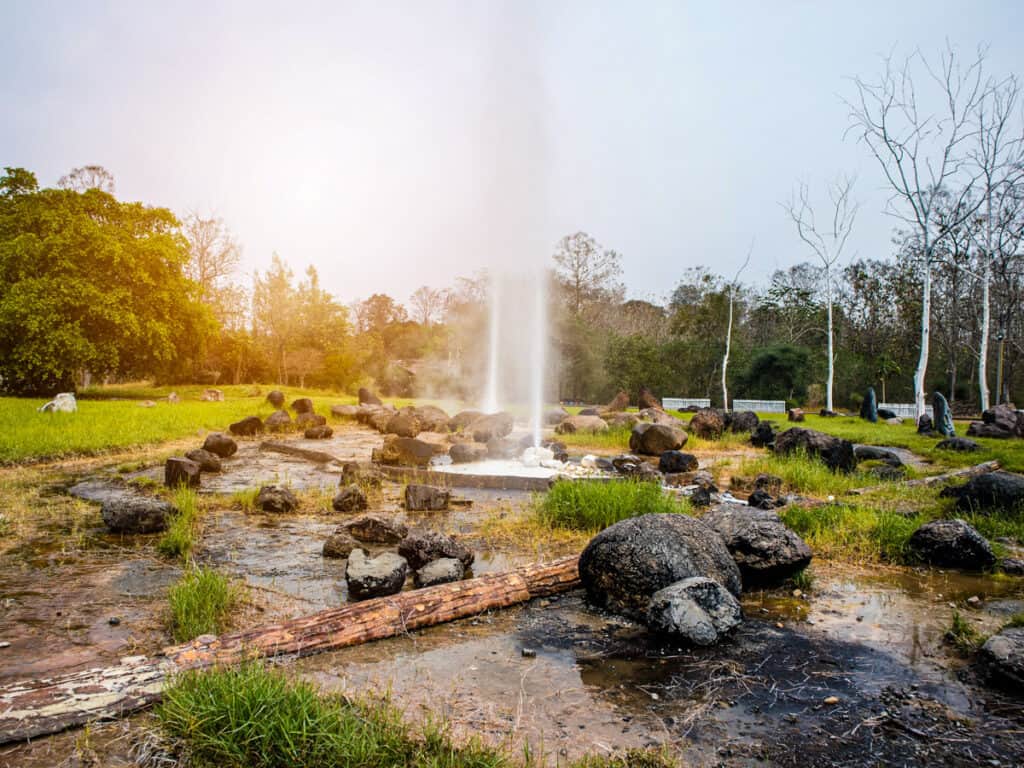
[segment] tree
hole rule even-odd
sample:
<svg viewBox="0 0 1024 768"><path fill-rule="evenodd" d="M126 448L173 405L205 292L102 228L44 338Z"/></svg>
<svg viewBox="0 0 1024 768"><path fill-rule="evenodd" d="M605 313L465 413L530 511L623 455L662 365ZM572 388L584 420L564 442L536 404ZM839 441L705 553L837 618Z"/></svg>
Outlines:
<svg viewBox="0 0 1024 768"><path fill-rule="evenodd" d="M839 177L828 186L831 214L827 223L820 227L815 219L814 209L809 202L808 186L801 182L790 199L783 207L795 225L800 239L811 249L822 264L827 316L827 353L828 369L826 385L826 409L833 412L834 366L835 361L833 323L833 268L841 257L855 220L859 204L851 200L851 195L854 179L850 177Z"/></svg>
<svg viewBox="0 0 1024 768"><path fill-rule="evenodd" d="M854 101L849 101L851 126L876 159L892 193L887 208L889 212L913 228L920 239L922 260L922 296L919 357L914 379L916 409L919 417L925 413L925 379L927 372L930 336L932 268L937 249L947 233L932 226L940 197L951 188L960 200L949 207L967 220L977 209L962 204L970 195L978 178L967 166L966 144L974 131L971 121L986 90L983 74L984 51L979 50L976 58L963 68L954 50L948 46L934 67L919 51L907 57L899 68L894 68L891 57L884 58L884 70L877 83L854 78L857 95ZM919 105L914 71L918 66L925 71L924 82L937 89L936 100L943 105L935 112L923 112ZM960 221L948 221L946 226L955 226Z"/></svg>
<svg viewBox="0 0 1024 768"><path fill-rule="evenodd" d="M278 383L287 384L287 352L292 341L297 319L294 313L294 301L293 272L275 251L272 255L271 267L261 276L257 271L253 278L253 335L262 341L268 349L275 368Z"/></svg>
<svg viewBox="0 0 1024 768"><path fill-rule="evenodd" d="M185 272L200 288L202 299L216 311L228 278L233 275L238 266L242 248L221 219L213 216L203 217L195 212L189 212L183 220L182 228L189 245L190 258Z"/></svg>
<svg viewBox="0 0 1024 768"><path fill-rule="evenodd" d="M605 249L591 236L582 231L562 238L557 245L554 256L556 281L565 293L569 309L573 316L578 317L594 302L622 297L623 287L618 281L622 273L621 256L616 251Z"/></svg>
<svg viewBox="0 0 1024 768"><path fill-rule="evenodd" d="M363 332L381 332L390 324L407 321L407 314L405 309L388 295L376 293L354 306L354 310L359 330Z"/></svg>
<svg viewBox="0 0 1024 768"><path fill-rule="evenodd" d="M759 398L792 400L803 398L807 392L810 354L806 348L783 344L767 347L755 352L740 380L746 391Z"/></svg>
<svg viewBox="0 0 1024 768"><path fill-rule="evenodd" d="M209 318L197 301L196 287L184 274L188 246L178 232L178 221L168 209L120 202L107 192L92 188L82 193L58 189L35 189L31 173L13 168L0 181L0 298L0 387L13 394L49 394L74 387L77 374L86 371L101 375L164 375L182 368L183 340L202 338L211 333Z"/></svg>
<svg viewBox="0 0 1024 768"><path fill-rule="evenodd" d="M730 411L729 404L727 382L727 372L731 348L734 313L734 302L741 275L749 264L754 246L752 241L744 261L729 284L728 320L726 333L725 348L722 363L722 374L721 379L723 398L723 408Z"/></svg>
<svg viewBox="0 0 1024 768"><path fill-rule="evenodd" d="M1024 130L1017 109L1020 86L1013 75L989 89L976 106L977 138L973 159L980 176L980 190L983 210L979 241L982 263L981 325L978 353L978 380L980 409L989 409L989 394L987 364L991 324L991 286L994 260L1005 251L1008 239L1006 223L1014 218L1012 210L1020 206L1018 183L1024 176Z"/></svg>
<svg viewBox="0 0 1024 768"><path fill-rule="evenodd" d="M61 177L58 182L58 188L79 192L84 192L90 189L97 189L112 195L115 190L115 185L113 175L100 165L88 165L74 168L67 174Z"/></svg>
<svg viewBox="0 0 1024 768"><path fill-rule="evenodd" d="M413 319L423 325L430 325L440 320L444 311L445 295L443 291L437 290L425 285L419 288L411 295L409 303L413 311Z"/></svg>

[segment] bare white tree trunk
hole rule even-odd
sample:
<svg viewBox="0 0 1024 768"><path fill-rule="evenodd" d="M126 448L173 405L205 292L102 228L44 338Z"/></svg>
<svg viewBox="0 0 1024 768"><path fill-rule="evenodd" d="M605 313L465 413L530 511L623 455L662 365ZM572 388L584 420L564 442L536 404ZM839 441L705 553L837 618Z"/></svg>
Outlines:
<svg viewBox="0 0 1024 768"><path fill-rule="evenodd" d="M924 389L929 355L931 291L931 262L930 253L926 250L922 288L921 341L919 359L914 378L916 414L918 419L925 414L925 393Z"/></svg>
<svg viewBox="0 0 1024 768"><path fill-rule="evenodd" d="M826 409L830 412L834 411L833 404L834 368L835 360L834 356L833 327L833 306L831 272L831 266L827 264L826 271L827 328L827 342L828 368L826 392Z"/></svg>
<svg viewBox="0 0 1024 768"><path fill-rule="evenodd" d="M986 253L982 282L982 308L978 365L979 399L980 407L982 411L986 410L990 407L989 400L990 395L987 377L987 358L991 321L990 294L991 270L991 257Z"/></svg>
<svg viewBox="0 0 1024 768"><path fill-rule="evenodd" d="M734 287L731 287L730 291L728 320L725 351L722 366L722 380L723 408L729 411L729 405L727 383L727 372L730 353L731 341L731 335L733 320Z"/></svg>

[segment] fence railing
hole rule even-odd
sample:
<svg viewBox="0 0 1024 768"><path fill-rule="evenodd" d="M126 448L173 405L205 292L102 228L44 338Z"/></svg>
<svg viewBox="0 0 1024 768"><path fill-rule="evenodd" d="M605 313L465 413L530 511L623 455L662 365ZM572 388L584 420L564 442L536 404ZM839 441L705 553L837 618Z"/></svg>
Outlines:
<svg viewBox="0 0 1024 768"><path fill-rule="evenodd" d="M783 400L753 400L735 399L731 402L733 411L750 411L776 413L786 413L786 402Z"/></svg>
<svg viewBox="0 0 1024 768"><path fill-rule="evenodd" d="M703 408L708 408L712 405L710 398L666 398L662 399L663 408L670 410L679 410L692 407Z"/></svg>
<svg viewBox="0 0 1024 768"><path fill-rule="evenodd" d="M905 418L916 419L917 414L916 405L912 403L908 404L904 403L879 403L877 408L889 410L896 414L900 418ZM934 418L934 410L932 406L928 405L925 410L929 417Z"/></svg>

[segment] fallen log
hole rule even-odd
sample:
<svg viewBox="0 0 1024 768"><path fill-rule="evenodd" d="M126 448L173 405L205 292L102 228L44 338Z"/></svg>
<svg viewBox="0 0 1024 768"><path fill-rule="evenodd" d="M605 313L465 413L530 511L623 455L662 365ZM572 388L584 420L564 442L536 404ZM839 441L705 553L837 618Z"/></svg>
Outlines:
<svg viewBox="0 0 1024 768"><path fill-rule="evenodd" d="M316 463L320 463L325 464L339 461L337 458L325 452L311 449L307 449L281 442L267 441L262 441L259 446L259 451L269 451L293 456Z"/></svg>
<svg viewBox="0 0 1024 768"><path fill-rule="evenodd" d="M159 702L165 680L180 671L235 664L248 659L279 656L307 656L389 637L570 590L579 586L578 557L574 556L548 563L526 566L519 569L358 602L295 619L219 636L203 636L184 644L166 648L160 656L126 658L118 665L75 672L47 679L24 681L0 687L0 744L55 733L90 722L120 718Z"/></svg>
<svg viewBox="0 0 1024 768"><path fill-rule="evenodd" d="M968 467L937 475L903 481L895 484L904 487L925 487L943 483L949 480L973 477L998 470L1000 465L996 459ZM849 490L848 495L858 495L886 488L891 488L893 484L884 484Z"/></svg>

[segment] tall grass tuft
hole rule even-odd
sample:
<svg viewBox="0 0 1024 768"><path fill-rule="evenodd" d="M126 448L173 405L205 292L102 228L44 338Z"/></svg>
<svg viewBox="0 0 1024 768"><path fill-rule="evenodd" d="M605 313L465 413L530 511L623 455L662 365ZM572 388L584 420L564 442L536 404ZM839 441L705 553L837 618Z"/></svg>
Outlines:
<svg viewBox="0 0 1024 768"><path fill-rule="evenodd" d="M558 481L547 493L536 500L536 513L541 522L551 527L594 532L598 531L624 519L650 513L690 513L689 501L676 499L665 494L658 483L627 480L615 481Z"/></svg>
<svg viewBox="0 0 1024 768"><path fill-rule="evenodd" d="M905 515L855 504L837 503L810 507L791 505L778 511L784 522L807 542L814 552L820 557L873 562L882 561L902 563L908 560L907 544L912 533L930 517L922 513Z"/></svg>
<svg viewBox="0 0 1024 768"><path fill-rule="evenodd" d="M388 703L355 700L338 695L322 695L313 684L288 678L283 671L251 663L240 668L185 672L166 689L156 715L165 733L180 745L196 765L229 768L297 768L309 766L373 766L381 768L499 768L510 764L504 753L475 741L456 747L442 730L429 726L413 730Z"/></svg>
<svg viewBox="0 0 1024 768"><path fill-rule="evenodd" d="M818 497L839 496L855 488L879 485L881 481L872 476L862 472L845 473L833 471L819 459L799 451L788 455L769 454L755 458L743 460L736 474L752 477L762 473L775 475L781 478L785 487L797 492Z"/></svg>
<svg viewBox="0 0 1024 768"><path fill-rule="evenodd" d="M173 493L173 502L178 512L172 516L167 529L158 541L156 546L158 551L165 556L186 559L191 553L198 530L198 506L196 493L193 489L183 486L178 486Z"/></svg>
<svg viewBox="0 0 1024 768"><path fill-rule="evenodd" d="M172 636L176 642L184 642L204 634L220 634L225 628L226 622L239 598L239 589L225 576L211 569L194 567L187 570L179 581L172 585L169 591L170 621Z"/></svg>

